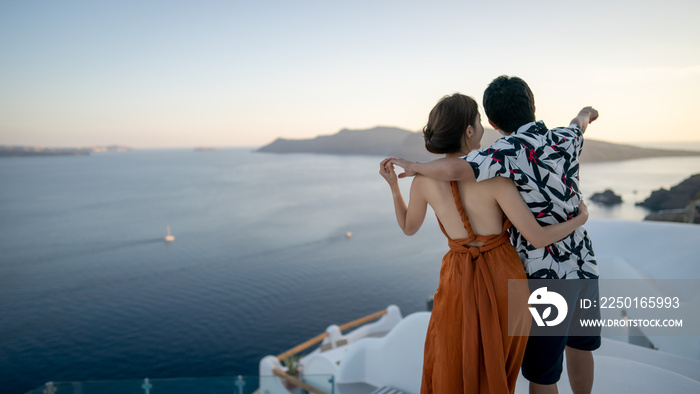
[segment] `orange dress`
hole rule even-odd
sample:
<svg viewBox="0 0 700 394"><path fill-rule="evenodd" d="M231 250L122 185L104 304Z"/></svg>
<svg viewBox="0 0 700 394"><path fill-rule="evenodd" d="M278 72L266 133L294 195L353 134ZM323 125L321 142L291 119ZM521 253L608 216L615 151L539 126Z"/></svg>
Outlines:
<svg viewBox="0 0 700 394"><path fill-rule="evenodd" d="M497 235L482 236L474 234L462 204L457 183L451 182L454 199L468 237L460 239L450 239L441 223L440 227L448 239L450 250L443 258L438 288L434 296L433 309L426 336L421 394L432 393L440 394L463 393L496 394L513 393L527 343L527 336L508 336L508 279L527 279L519 256L510 242L507 230L511 223L505 218L502 232ZM517 314L517 321L510 323L518 325L520 334L529 332L530 317L525 304L524 313ZM479 246L470 246L469 243L484 243ZM527 301L527 294L522 294L523 299Z"/></svg>

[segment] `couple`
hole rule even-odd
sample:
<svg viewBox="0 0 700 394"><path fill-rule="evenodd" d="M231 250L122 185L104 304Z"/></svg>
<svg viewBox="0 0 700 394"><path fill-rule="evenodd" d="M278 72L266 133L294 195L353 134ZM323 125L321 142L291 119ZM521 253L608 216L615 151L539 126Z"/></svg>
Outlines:
<svg viewBox="0 0 700 394"><path fill-rule="evenodd" d="M535 122L534 95L521 78L501 76L491 82L484 94L483 105L490 124L504 136L487 149L479 150L483 130L477 104L472 98L459 94L443 97L432 110L423 132L427 151L445 154L445 158L426 163L418 163L400 159L386 159L380 163L380 173L390 185L398 222L405 234L412 235L421 227L429 204L434 211L450 248L443 260L426 339L421 393L513 393L519 369L530 382L530 393L556 393L566 350L568 374L574 393L591 392L593 380L593 351L600 346L600 336L527 336L531 321L527 308L528 288L516 289L523 313L508 314L508 279L591 279L597 282L598 271L590 240L582 226L589 215L578 191L578 160L587 126L599 116L592 107L583 108L568 127L549 130L541 121ZM414 176L407 207L398 186L398 177ZM401 166L406 172L397 177L393 165ZM566 315L582 317L585 311L575 310ZM519 334L509 335L508 324Z"/></svg>

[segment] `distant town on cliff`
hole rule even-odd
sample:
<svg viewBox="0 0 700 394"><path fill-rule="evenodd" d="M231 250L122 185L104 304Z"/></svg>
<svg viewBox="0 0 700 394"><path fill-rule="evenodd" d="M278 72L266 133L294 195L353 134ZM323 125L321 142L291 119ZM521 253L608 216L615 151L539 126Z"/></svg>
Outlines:
<svg viewBox="0 0 700 394"><path fill-rule="evenodd" d="M45 147L23 146L0 146L0 157L21 157L44 156L86 156L92 153L103 152L123 152L133 150L131 148L115 145L111 145L109 146L99 146L76 148L55 148Z"/></svg>

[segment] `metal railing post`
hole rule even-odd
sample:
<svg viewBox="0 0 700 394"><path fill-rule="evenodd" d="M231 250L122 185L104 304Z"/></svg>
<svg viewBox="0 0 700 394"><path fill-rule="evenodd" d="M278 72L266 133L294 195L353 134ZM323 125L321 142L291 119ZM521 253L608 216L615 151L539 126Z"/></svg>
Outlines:
<svg viewBox="0 0 700 394"><path fill-rule="evenodd" d="M239 374L234 385L236 385L238 390L238 394L243 394L243 388L245 385L245 381L244 381L242 376L240 375Z"/></svg>
<svg viewBox="0 0 700 394"><path fill-rule="evenodd" d="M150 394L150 390L152 387L152 385L150 383L149 378L145 378L144 381L144 382L141 387L144 390L144 394Z"/></svg>

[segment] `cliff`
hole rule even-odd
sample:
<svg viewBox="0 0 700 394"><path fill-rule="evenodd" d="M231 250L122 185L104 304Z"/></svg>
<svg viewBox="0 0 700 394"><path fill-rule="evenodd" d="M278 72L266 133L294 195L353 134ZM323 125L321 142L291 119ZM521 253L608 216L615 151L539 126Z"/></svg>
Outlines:
<svg viewBox="0 0 700 394"><path fill-rule="evenodd" d="M642 202L636 204L654 211L681 209L685 209L691 201L696 200L700 197L700 174L696 174L667 190L663 188L653 191L649 197Z"/></svg>
<svg viewBox="0 0 700 394"><path fill-rule="evenodd" d="M376 127L371 129L357 130L344 129L333 135L319 136L313 139L295 140L279 138L273 142L258 149L259 152L282 153L310 153L372 155L385 157L394 156L416 161L427 161L440 157L425 151L422 133L393 127ZM629 145L619 144L589 139L585 139L581 162L595 162L616 161L656 157L681 156L700 156L700 151L689 151L641 148ZM486 129L482 141L482 147L487 147L501 137L499 133L491 129Z"/></svg>
<svg viewBox="0 0 700 394"><path fill-rule="evenodd" d="M333 135L319 136L313 139L301 140L292 140L279 138L273 142L258 149L259 152L283 153L314 153L337 154L373 155L384 156L396 152L403 142L413 132L393 127L376 127L371 129L359 130L344 129Z"/></svg>
<svg viewBox="0 0 700 394"><path fill-rule="evenodd" d="M589 139L584 139L583 152L581 156L581 162L595 162L618 161L659 157L667 157L672 156L676 157L687 156L700 156L700 151L671 150L663 149L643 148L630 145L621 144Z"/></svg>

